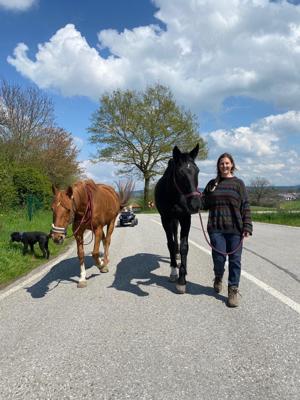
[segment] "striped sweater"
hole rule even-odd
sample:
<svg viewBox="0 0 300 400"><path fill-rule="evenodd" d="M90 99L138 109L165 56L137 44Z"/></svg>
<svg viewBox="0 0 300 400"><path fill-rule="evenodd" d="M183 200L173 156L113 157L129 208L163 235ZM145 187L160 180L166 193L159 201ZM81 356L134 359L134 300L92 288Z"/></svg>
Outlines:
<svg viewBox="0 0 300 400"><path fill-rule="evenodd" d="M207 185L203 193L204 197L204 209L209 209L209 215L207 229L210 233L214 232L231 233L241 234L246 231L252 234L252 224L250 208L246 188L243 181L235 177L229 178L222 178L214 191L210 189L214 186L215 180L211 180Z"/></svg>

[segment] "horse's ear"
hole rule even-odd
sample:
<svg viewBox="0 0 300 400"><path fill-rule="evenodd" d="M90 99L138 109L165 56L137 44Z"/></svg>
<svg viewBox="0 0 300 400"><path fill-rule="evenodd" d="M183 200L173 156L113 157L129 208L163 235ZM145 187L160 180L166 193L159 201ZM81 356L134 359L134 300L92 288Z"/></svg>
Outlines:
<svg viewBox="0 0 300 400"><path fill-rule="evenodd" d="M58 190L54 184L52 184L52 191L55 196Z"/></svg>
<svg viewBox="0 0 300 400"><path fill-rule="evenodd" d="M73 191L72 186L69 186L66 191L67 196L70 198L72 198L73 194Z"/></svg>
<svg viewBox="0 0 300 400"><path fill-rule="evenodd" d="M197 143L197 144L193 150L189 153L192 159L193 158L195 160L198 154L199 150L199 143Z"/></svg>
<svg viewBox="0 0 300 400"><path fill-rule="evenodd" d="M181 154L181 152L177 146L175 146L173 150L173 158L176 162L178 160Z"/></svg>

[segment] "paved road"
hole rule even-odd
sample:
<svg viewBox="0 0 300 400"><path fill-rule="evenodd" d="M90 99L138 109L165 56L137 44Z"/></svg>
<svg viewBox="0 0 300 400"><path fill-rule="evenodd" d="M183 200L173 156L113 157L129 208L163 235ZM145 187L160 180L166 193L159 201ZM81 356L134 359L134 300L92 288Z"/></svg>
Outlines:
<svg viewBox="0 0 300 400"><path fill-rule="evenodd" d="M254 236L246 241L243 262L243 274L241 282L241 306L237 309L226 308L226 291L216 296L211 288L213 279L211 258L201 232L198 216L193 216L189 257L187 295L176 295L174 285L168 281L169 265L166 243L158 216L139 215L139 225L133 228L115 228L111 249L111 271L101 275L93 265L90 253L91 248L87 245L88 288L77 290L78 262L74 252L69 251L67 258L48 265L19 284L0 292L1 327L0 399L153 399L157 400L214 399L277 399L284 400L299 399L300 385L300 249L300 229L258 224L254 225Z"/></svg>

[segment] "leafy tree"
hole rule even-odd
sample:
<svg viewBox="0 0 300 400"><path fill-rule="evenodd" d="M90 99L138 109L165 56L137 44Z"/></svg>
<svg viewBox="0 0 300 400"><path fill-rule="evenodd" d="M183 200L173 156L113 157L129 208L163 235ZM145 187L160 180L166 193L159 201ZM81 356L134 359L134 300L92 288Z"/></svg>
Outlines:
<svg viewBox="0 0 300 400"><path fill-rule="evenodd" d="M150 180L156 176L161 174L172 151L174 145L178 145L181 150L191 150L198 142L200 146L199 158L204 159L207 155L207 145L198 133L198 126L195 116L177 105L170 90L163 85L157 84L141 92L129 90L117 90L110 94L103 95L100 99L100 108L92 115L92 123L89 129L91 143L95 144L97 152L94 156L94 161L112 161L123 166L119 173L134 175L144 180L144 204L147 204Z"/></svg>
<svg viewBox="0 0 300 400"><path fill-rule="evenodd" d="M77 160L78 150L75 145L72 137L70 133L61 128L50 127L44 129L43 132L38 141L35 141L36 150L35 152L36 156L35 160L31 164L40 165L52 183L54 183L58 186L66 186L72 184L82 173L82 171Z"/></svg>

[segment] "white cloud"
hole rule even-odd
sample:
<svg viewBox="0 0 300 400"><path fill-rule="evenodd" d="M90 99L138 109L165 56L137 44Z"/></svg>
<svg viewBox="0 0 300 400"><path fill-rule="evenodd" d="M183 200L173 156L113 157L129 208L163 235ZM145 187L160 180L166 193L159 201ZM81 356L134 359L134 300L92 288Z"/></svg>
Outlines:
<svg viewBox="0 0 300 400"><path fill-rule="evenodd" d="M218 130L211 133L210 132L210 136L220 149L228 149L229 146L233 151L237 151L241 153L247 153L254 154L258 156L270 155L275 154L278 150L278 146L274 145L278 141L278 137L271 133L267 133L263 134L255 132L256 131L252 129L247 127L241 127L230 131Z"/></svg>
<svg viewBox="0 0 300 400"><path fill-rule="evenodd" d="M45 43L39 45L34 59L28 57L28 46L22 42L15 48L13 57L8 57L8 62L42 88L51 88L59 91L66 96L83 95L97 100L104 91L120 88L142 89L148 84L160 82L169 86L179 102L199 113L204 110L213 111L218 110L224 100L231 96L245 96L272 103L285 109L300 110L300 6L295 6L285 1L275 3L264 0L153 0L159 10L155 15L165 28L153 25L126 29L121 33L109 28L98 32L98 45L94 48L89 45L81 32L72 24L62 27ZM277 115L271 115L247 126L242 126L230 130L222 129L206 134L209 144L209 160L199 162L201 183L215 175L215 164L218 156L226 150L232 153L239 168L238 174L248 182L256 176L264 176L274 184L299 184L300 168L299 157L300 111L291 111ZM117 178L116 173L117 167L111 163L92 164L88 161L83 161L87 175L100 182L113 183ZM110 56L105 59L103 49L108 50ZM0 0L0 7L5 2Z"/></svg>
<svg viewBox="0 0 300 400"><path fill-rule="evenodd" d="M9 10L24 11L28 9L33 6L34 2L35 4L37 0L0 0L0 8L2 7Z"/></svg>
<svg viewBox="0 0 300 400"><path fill-rule="evenodd" d="M117 168L116 167L113 163L109 162L93 163L89 160L85 160L80 163L80 166L84 169L86 177L95 180L96 182L103 183L112 184L113 182L118 180L117 172Z"/></svg>
<svg viewBox="0 0 300 400"><path fill-rule="evenodd" d="M104 183L110 185L115 186L115 183L121 179L126 181L127 177L121 178L117 171L121 167L111 162L105 162L93 163L89 160L85 160L80 163L81 168L83 168L86 177L92 179L98 183ZM143 189L143 182L139 181L135 181L135 189L138 190Z"/></svg>
<svg viewBox="0 0 300 400"><path fill-rule="evenodd" d="M81 138L77 136L73 136L74 143L78 150L81 151L83 148L85 144L85 140L84 140Z"/></svg>
<svg viewBox="0 0 300 400"><path fill-rule="evenodd" d="M197 110L216 110L228 96L246 96L275 103L280 106L300 108L300 8L285 2L276 3L265 0L200 0L154 0L159 10L156 14L157 19L165 25L165 31L153 25L118 32L111 29L103 30L98 33L99 43L98 49L90 47L80 32L71 23L58 30L48 42L39 45L35 61L28 58L26 45L21 43L14 49L14 57L9 57L8 61L21 73L43 88L55 88L65 95L84 95L96 99L106 90L118 88L131 88L142 89L147 84L161 82L169 86L180 101ZM107 48L112 55L107 58L101 57L102 48Z"/></svg>
<svg viewBox="0 0 300 400"><path fill-rule="evenodd" d="M208 160L204 162L199 162L201 173L203 177L207 176L212 179L216 173L216 164L218 156L226 151L233 155L238 169L237 174L243 178L248 183L257 176L261 176L267 179L274 185L292 185L299 184L300 162L300 146L295 144L300 142L300 111L289 111L287 113L269 116L259 120L248 127L241 127L229 130L218 130L206 134L210 151Z"/></svg>

